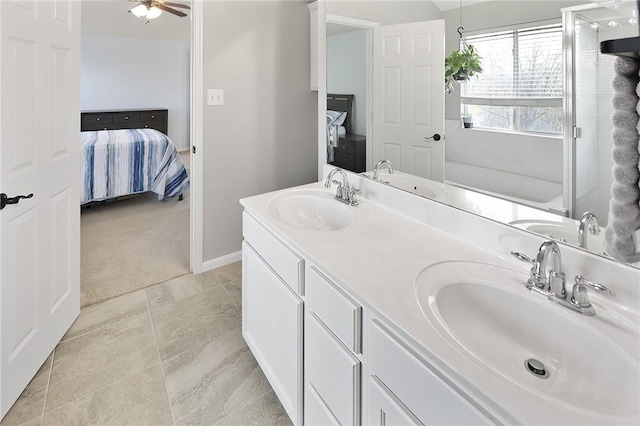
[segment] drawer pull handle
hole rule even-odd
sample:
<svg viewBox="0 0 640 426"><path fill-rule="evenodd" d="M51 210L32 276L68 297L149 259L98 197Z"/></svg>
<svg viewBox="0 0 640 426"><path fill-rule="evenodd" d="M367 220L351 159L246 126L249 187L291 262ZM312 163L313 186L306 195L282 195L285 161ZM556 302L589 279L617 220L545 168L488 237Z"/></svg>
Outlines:
<svg viewBox="0 0 640 426"><path fill-rule="evenodd" d="M128 120L130 118L127 116L125 116L125 120Z"/></svg>
<svg viewBox="0 0 640 426"><path fill-rule="evenodd" d="M100 121L100 118L98 117L97 116L96 121Z"/></svg>
<svg viewBox="0 0 640 426"><path fill-rule="evenodd" d="M155 117L155 115L153 115L152 114L151 119L154 119Z"/></svg>

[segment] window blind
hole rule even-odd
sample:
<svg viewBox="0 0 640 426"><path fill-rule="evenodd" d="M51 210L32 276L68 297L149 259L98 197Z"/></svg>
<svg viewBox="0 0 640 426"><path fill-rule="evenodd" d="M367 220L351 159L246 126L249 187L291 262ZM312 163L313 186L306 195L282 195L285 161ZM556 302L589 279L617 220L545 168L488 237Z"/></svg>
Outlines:
<svg viewBox="0 0 640 426"><path fill-rule="evenodd" d="M473 78L463 85L462 103L474 105L515 106L562 106L563 80L562 33L561 24L547 26L525 29L519 29L467 37L465 43L474 45L482 59L483 72L477 79Z"/></svg>

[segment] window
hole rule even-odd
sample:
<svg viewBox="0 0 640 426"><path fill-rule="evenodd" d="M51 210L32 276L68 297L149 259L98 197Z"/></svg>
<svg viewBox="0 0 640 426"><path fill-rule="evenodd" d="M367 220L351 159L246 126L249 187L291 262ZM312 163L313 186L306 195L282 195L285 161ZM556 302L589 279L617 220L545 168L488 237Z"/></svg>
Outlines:
<svg viewBox="0 0 640 426"><path fill-rule="evenodd" d="M519 29L466 37L466 43L474 45L482 59L483 73L462 85L462 95L461 100L463 112L473 114L474 126L479 127L508 130L520 132L560 135L562 131L563 115L562 105L563 83L562 29L560 24L531 28Z"/></svg>

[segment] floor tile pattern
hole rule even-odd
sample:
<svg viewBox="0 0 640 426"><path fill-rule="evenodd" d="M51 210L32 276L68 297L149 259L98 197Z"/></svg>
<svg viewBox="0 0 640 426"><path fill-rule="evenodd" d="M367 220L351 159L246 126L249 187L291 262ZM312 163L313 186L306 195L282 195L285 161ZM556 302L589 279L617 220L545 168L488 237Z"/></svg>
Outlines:
<svg viewBox="0 0 640 426"><path fill-rule="evenodd" d="M78 318L4 419L2 425L193 425L291 425L290 421L242 337L241 330L241 264L237 263L198 275L189 274L125 295L83 308Z"/></svg>

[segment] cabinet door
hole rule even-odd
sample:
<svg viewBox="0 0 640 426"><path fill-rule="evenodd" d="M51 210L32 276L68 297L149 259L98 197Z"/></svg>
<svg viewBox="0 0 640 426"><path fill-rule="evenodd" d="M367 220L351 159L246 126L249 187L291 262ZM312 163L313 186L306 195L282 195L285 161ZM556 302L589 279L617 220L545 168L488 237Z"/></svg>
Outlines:
<svg viewBox="0 0 640 426"><path fill-rule="evenodd" d="M318 318L314 313L310 311L306 318L305 351L305 378L307 393L306 398L313 396L309 392L310 388L314 390L321 401L340 425L360 425L360 362L328 329ZM308 416L305 419L305 424L315 425L324 423Z"/></svg>
<svg viewBox="0 0 640 426"><path fill-rule="evenodd" d="M290 418L294 424L302 424L302 359L303 303L297 296L270 268L250 245L244 242L242 249L243 284L242 288L243 308L243 336Z"/></svg>
<svg viewBox="0 0 640 426"><path fill-rule="evenodd" d="M394 396L387 389L375 376L371 376L369 382L369 387L368 424L372 426L409 426L422 426L423 424Z"/></svg>

